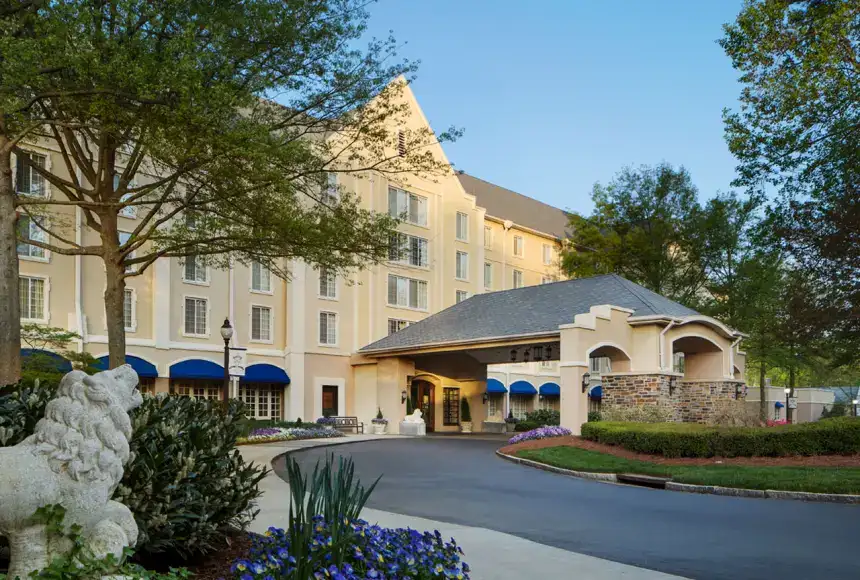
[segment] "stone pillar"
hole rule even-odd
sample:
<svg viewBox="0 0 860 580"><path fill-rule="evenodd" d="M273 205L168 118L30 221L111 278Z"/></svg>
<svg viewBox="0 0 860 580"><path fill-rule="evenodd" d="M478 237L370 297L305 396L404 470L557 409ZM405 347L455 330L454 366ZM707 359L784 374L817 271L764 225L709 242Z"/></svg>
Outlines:
<svg viewBox="0 0 860 580"><path fill-rule="evenodd" d="M411 359L400 357L378 358L376 375L377 383L377 406L383 410L384 417L389 418L388 433L399 433L399 424L406 415L406 404L403 400L402 393L406 390L408 395L407 377L415 375L415 365Z"/></svg>
<svg viewBox="0 0 860 580"><path fill-rule="evenodd" d="M588 407L587 394L582 392L582 378L587 369L586 363L569 362L560 367L560 420L561 426L569 428L575 436L581 433L581 425L587 421Z"/></svg>

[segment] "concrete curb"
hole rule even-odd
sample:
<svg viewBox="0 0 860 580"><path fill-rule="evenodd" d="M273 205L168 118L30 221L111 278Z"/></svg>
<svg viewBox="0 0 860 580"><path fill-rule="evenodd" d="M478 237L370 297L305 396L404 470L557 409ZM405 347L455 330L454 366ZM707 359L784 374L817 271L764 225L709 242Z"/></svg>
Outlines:
<svg viewBox="0 0 860 580"><path fill-rule="evenodd" d="M773 499L803 501L850 504L860 504L860 495L819 493L776 490L763 490L687 484L667 481L664 488L669 491L762 499ZM509 455L497 450L496 454L503 459L516 463L559 474L586 479L609 483L619 483L615 473L604 473L584 472L565 469Z"/></svg>

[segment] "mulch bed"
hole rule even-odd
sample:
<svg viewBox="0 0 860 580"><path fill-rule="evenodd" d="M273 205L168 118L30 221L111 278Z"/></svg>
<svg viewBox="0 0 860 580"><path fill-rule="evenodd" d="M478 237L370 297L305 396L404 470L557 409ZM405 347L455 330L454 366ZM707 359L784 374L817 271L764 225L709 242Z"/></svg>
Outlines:
<svg viewBox="0 0 860 580"><path fill-rule="evenodd" d="M248 534L242 533L230 537L228 543L204 557L189 561L169 561L157 555L141 558L138 563L150 570L165 573L172 567L176 568L184 567L193 573L193 580L211 580L228 579L234 577L229 568L235 560L247 557L251 544Z"/></svg>
<svg viewBox="0 0 860 580"><path fill-rule="evenodd" d="M670 465L713 465L717 464L758 467L770 466L795 467L851 467L860 468L860 454L846 455L772 457L700 458L668 458L661 456L636 453L619 447L598 443L573 436L565 436L546 439L534 440L506 446L499 449L502 453L513 455L522 450L530 450L562 446L571 446L591 451L609 454L627 459Z"/></svg>

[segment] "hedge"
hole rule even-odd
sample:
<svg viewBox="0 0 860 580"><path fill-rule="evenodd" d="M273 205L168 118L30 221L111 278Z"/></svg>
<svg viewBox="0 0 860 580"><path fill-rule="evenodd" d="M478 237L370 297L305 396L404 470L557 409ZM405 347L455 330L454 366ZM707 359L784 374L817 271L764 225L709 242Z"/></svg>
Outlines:
<svg viewBox="0 0 860 580"><path fill-rule="evenodd" d="M729 457L815 455L844 455L860 453L860 419L846 417L821 420L817 422L771 427L722 427L685 423L645 423L595 422L582 425L582 437L596 442L619 446L631 451L668 457Z"/></svg>

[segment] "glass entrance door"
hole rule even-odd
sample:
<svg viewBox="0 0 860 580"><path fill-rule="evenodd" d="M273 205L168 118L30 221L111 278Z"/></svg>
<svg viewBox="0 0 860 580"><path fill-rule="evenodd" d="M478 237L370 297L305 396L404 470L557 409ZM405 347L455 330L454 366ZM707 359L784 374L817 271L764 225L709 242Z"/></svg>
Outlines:
<svg viewBox="0 0 860 580"><path fill-rule="evenodd" d="M412 384L412 399L414 407L421 409L423 418L424 418L427 432L434 432L435 422L435 389L433 384L426 381L414 381Z"/></svg>

